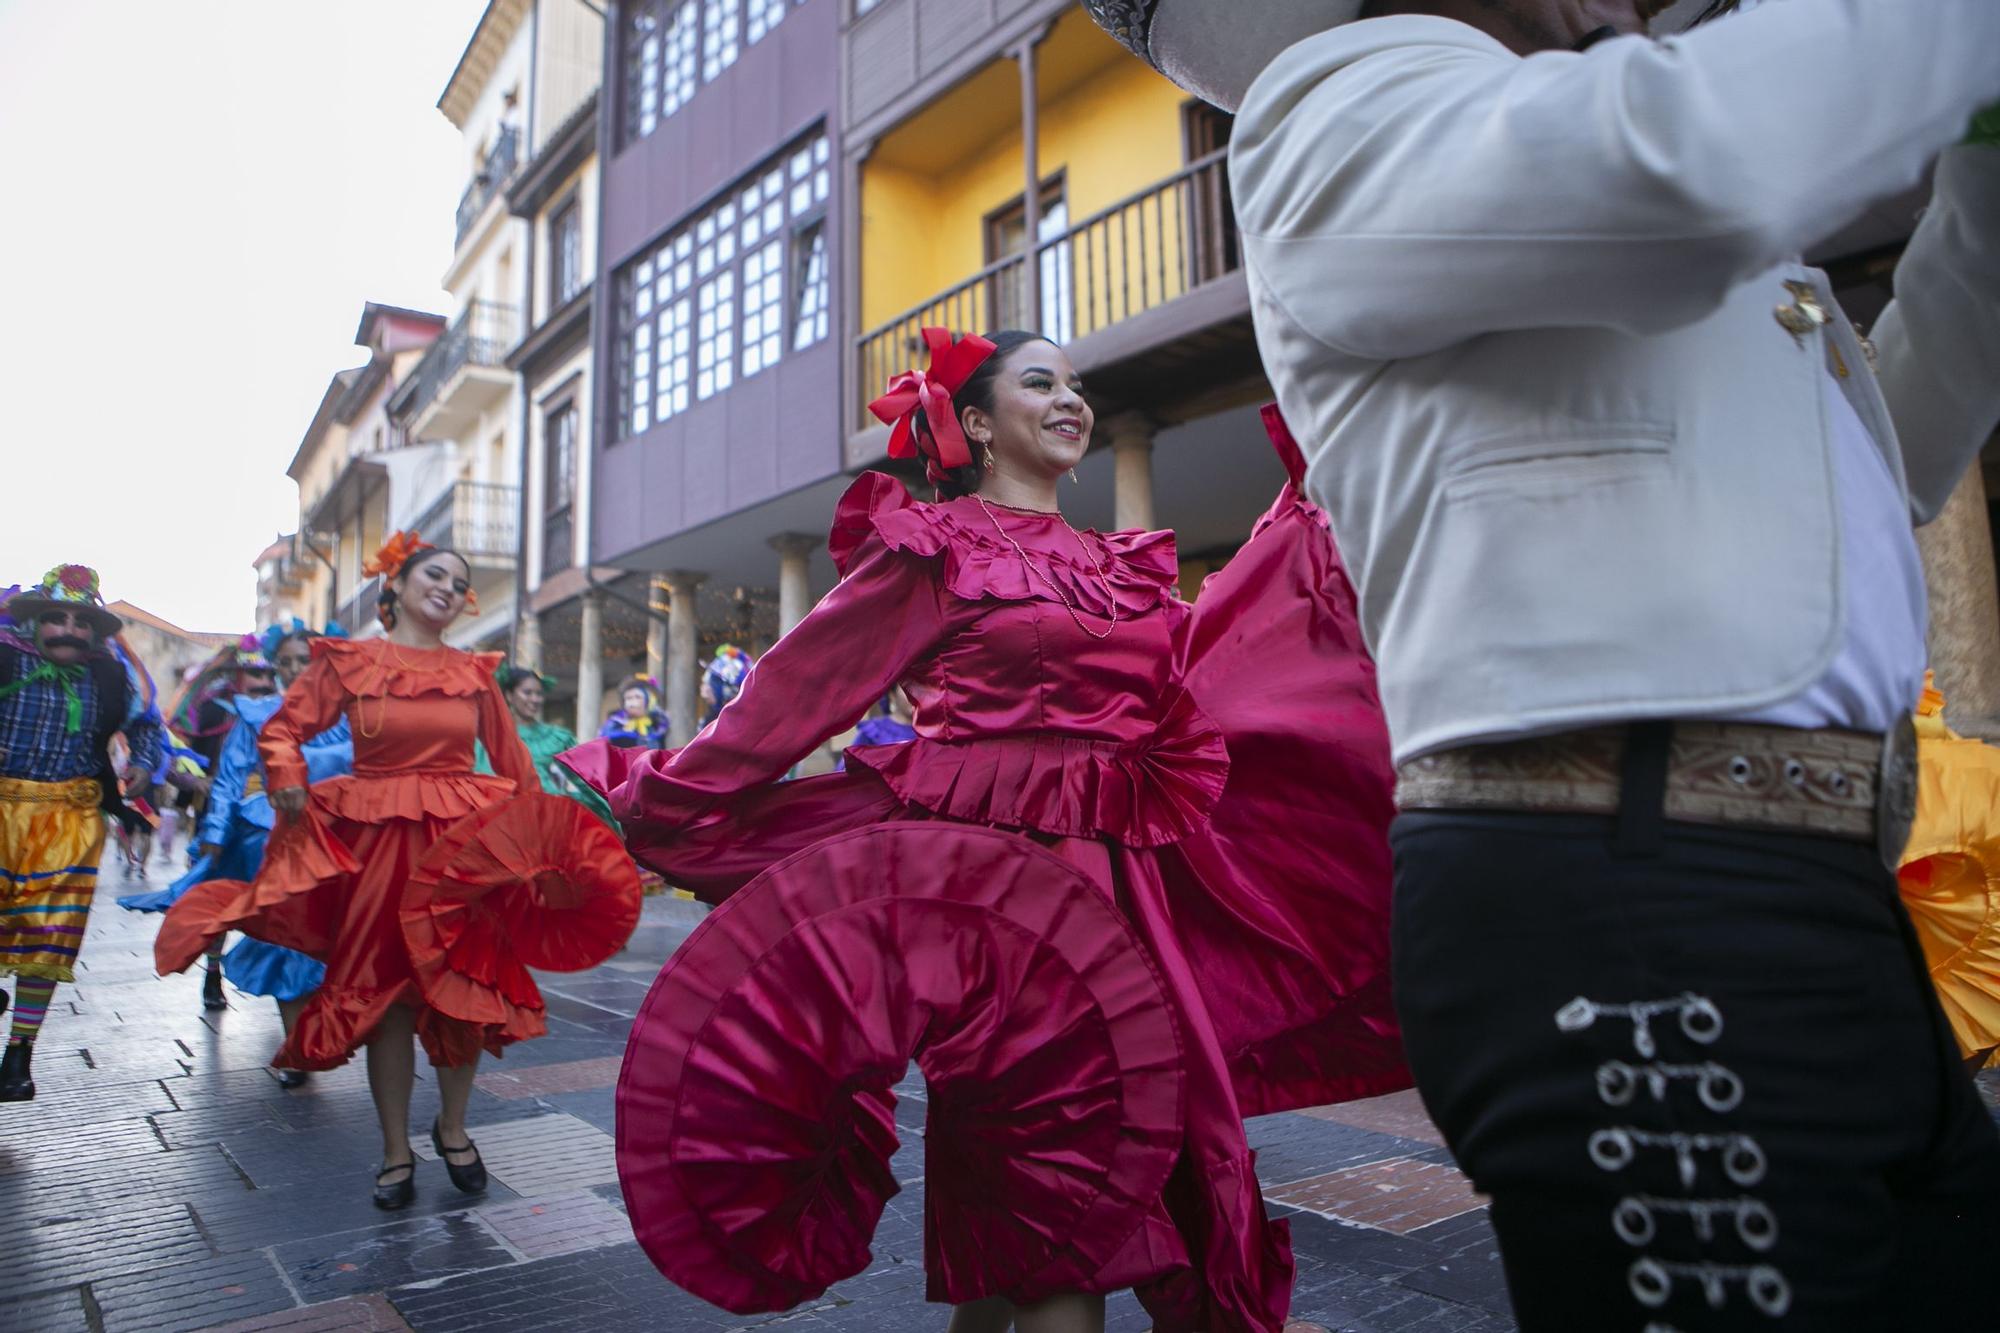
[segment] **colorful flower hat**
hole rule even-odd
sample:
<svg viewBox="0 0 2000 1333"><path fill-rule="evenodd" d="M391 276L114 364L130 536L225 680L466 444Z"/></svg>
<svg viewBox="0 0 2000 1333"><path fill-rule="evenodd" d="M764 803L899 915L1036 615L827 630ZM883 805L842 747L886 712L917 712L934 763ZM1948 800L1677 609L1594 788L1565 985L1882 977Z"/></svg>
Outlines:
<svg viewBox="0 0 2000 1333"><path fill-rule="evenodd" d="M80 564L64 564L50 569L37 586L16 594L6 602L6 611L16 624L26 628L45 612L61 610L82 614L101 638L119 633L124 622L105 607L96 571Z"/></svg>
<svg viewBox="0 0 2000 1333"><path fill-rule="evenodd" d="M260 637L254 633L245 633L239 640L234 651L233 664L237 670L270 672L274 670L273 664L264 651Z"/></svg>
<svg viewBox="0 0 2000 1333"><path fill-rule="evenodd" d="M755 661L746 651L732 644L724 644L717 649L705 672L705 682L709 696L719 708L736 696Z"/></svg>

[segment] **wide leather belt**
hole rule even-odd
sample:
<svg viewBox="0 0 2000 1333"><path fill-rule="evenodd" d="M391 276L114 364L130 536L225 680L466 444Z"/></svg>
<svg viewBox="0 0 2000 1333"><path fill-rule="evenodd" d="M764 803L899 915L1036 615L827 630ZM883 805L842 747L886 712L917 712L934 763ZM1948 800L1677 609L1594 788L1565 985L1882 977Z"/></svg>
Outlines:
<svg viewBox="0 0 2000 1333"><path fill-rule="evenodd" d="M1899 863L1914 816L1917 784L1915 727L1907 720L1887 736L1834 730L1807 731L1739 723L1679 722L1673 724L1664 795L1664 818L1688 823L1815 835L1876 844L1891 870ZM1537 813L1616 814L1619 808L1627 728L1608 726L1515 741L1471 745L1418 758L1398 766L1397 800L1402 809L1502 810Z"/></svg>

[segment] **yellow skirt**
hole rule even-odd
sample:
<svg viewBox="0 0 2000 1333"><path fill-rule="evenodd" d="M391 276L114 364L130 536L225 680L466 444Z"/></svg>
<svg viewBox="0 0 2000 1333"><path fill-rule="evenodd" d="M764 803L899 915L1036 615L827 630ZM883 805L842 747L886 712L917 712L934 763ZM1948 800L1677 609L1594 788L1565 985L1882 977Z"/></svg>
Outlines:
<svg viewBox="0 0 2000 1333"><path fill-rule="evenodd" d="M75 962L84 935L105 836L100 785L90 778L48 784L0 777L0 973L72 982Z"/></svg>

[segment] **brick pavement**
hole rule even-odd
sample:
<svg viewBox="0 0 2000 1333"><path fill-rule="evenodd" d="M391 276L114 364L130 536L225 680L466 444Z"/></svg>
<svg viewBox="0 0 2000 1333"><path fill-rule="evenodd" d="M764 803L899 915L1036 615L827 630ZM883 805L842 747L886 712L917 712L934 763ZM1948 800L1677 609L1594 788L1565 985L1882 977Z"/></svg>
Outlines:
<svg viewBox="0 0 2000 1333"><path fill-rule="evenodd" d="M110 900L125 887L115 872L92 919L78 985L60 990L37 1055L38 1101L0 1108L0 1209L11 1243L0 1251L0 1326L11 1333L211 1330L232 1333L402 1333L661 1330L716 1333L782 1323L785 1333L943 1330L945 1313L922 1301L922 1084L911 1079L897 1112L906 1146L893 1167L904 1187L882 1216L871 1268L789 1315L743 1319L706 1306L660 1279L631 1240L612 1165L613 1090L628 1024L659 966L700 915L693 903L653 898L631 949L588 975L544 977L551 1035L481 1069L470 1118L493 1182L477 1200L453 1192L421 1135L437 1104L423 1068L411 1115L419 1143L418 1204L401 1214L380 1214L367 1198L379 1145L360 1061L288 1094L263 1066L280 1033L273 1005L232 993L228 1012L203 1014L195 974L161 981L150 972L154 920L119 911ZM1254 1120L1248 1128L1271 1211L1290 1220L1298 1262L1295 1333L1501 1333L1512 1328L1485 1205L1455 1168L1413 1094ZM1113 1333L1138 1333L1150 1323L1128 1293L1110 1304Z"/></svg>

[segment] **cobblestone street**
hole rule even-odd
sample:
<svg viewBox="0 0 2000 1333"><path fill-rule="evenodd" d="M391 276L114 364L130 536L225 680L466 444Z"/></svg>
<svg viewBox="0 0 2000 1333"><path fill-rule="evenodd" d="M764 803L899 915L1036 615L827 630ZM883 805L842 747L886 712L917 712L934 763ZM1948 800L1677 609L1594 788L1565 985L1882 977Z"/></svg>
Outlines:
<svg viewBox="0 0 2000 1333"><path fill-rule="evenodd" d="M906 1088L900 1194L881 1223L871 1269L791 1315L737 1318L693 1300L657 1275L632 1241L618 1194L612 1144L614 1086L627 1027L654 974L703 909L675 898L652 899L630 949L593 973L543 977L551 1034L482 1067L470 1120L493 1180L478 1200L455 1192L421 1142L417 1205L399 1215L377 1212L368 1197L379 1145L361 1061L285 1092L264 1065L280 1036L275 1007L231 992L228 1011L203 1014L197 969L166 981L152 976L151 945L157 921L114 906L128 884L112 869L101 890L75 985L60 988L36 1057L37 1101L0 1107L0 1202L13 1234L0 1266L0 1325L12 1331L159 1330L728 1330L780 1323L803 1332L943 1328L946 1312L923 1301L921 1085ZM1292 1217L1299 1267L1294 1319L1332 1329L1495 1333L1512 1327L1486 1215L1410 1094L1311 1113L1263 1117L1250 1127L1272 1211ZM434 1086L423 1069L411 1117L419 1140L436 1107ZM1141 1331L1149 1321L1128 1294L1113 1302L1111 1328Z"/></svg>

